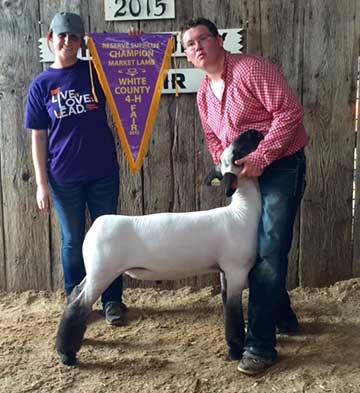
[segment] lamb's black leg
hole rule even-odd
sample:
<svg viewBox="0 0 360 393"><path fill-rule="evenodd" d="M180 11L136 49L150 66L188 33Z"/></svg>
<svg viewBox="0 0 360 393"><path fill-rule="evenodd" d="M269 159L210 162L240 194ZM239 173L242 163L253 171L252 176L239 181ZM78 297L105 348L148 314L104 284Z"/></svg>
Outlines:
<svg viewBox="0 0 360 393"><path fill-rule="evenodd" d="M90 309L81 305L81 301L75 301L70 303L66 306L61 318L57 334L56 345L57 352L63 364L68 365L72 365L76 364L76 353L80 350L82 341L86 330L86 324L91 308Z"/></svg>
<svg viewBox="0 0 360 393"><path fill-rule="evenodd" d="M236 276L234 273L226 275L226 283L227 295L224 309L225 317L225 335L228 347L228 356L230 360L240 360L242 356L245 339L245 327L242 303L242 292L245 285L247 275L243 272L239 272Z"/></svg>
<svg viewBox="0 0 360 393"><path fill-rule="evenodd" d="M221 270L220 275L221 293L222 300L224 308L226 307L227 292L227 288L225 274Z"/></svg>

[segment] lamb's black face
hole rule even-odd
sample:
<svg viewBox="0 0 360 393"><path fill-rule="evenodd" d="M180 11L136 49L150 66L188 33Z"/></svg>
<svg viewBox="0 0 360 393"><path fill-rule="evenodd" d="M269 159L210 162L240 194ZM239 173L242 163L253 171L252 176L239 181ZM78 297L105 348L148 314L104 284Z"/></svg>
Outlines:
<svg viewBox="0 0 360 393"><path fill-rule="evenodd" d="M233 143L225 149L221 157L221 173L224 175L229 172L237 175L240 171L242 167L235 165L235 161L240 159L255 151L258 145L263 138L263 136L260 131L254 130L248 130L235 139Z"/></svg>
<svg viewBox="0 0 360 393"><path fill-rule="evenodd" d="M223 180L225 184L225 192L227 197L232 196L236 189L237 177L238 174L241 170L241 166L235 165L235 161L244 157L256 150L257 146L263 138L262 132L252 129L250 129L242 134L234 140L234 142L224 150L221 159L221 163L220 167L221 171L217 168L210 172L205 179L205 184L211 186L215 178L218 181Z"/></svg>
<svg viewBox="0 0 360 393"><path fill-rule="evenodd" d="M228 172L224 174L223 180L225 187L225 191L226 197L231 197L234 193L236 191L237 183L237 175Z"/></svg>
<svg viewBox="0 0 360 393"><path fill-rule="evenodd" d="M241 166L235 165L235 161L240 159L255 151L258 145L263 138L263 136L260 131L254 130L252 129L245 132L235 139L233 143L229 147L225 149L223 154L221 158L222 159L221 166L221 171L224 177L225 188L226 196L229 197L235 192L237 183L237 177L241 170Z"/></svg>
<svg viewBox="0 0 360 393"><path fill-rule="evenodd" d="M234 140L232 144L233 148L233 156L232 158L233 162L246 156L257 149L259 142L264 138L261 132L257 130L251 129L242 134Z"/></svg>

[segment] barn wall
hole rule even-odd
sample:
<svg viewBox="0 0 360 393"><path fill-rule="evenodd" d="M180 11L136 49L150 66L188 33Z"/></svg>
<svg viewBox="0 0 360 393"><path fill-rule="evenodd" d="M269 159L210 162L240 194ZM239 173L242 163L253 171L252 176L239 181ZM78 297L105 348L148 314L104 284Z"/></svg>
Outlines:
<svg viewBox="0 0 360 393"><path fill-rule="evenodd" d="M215 21L219 28L245 28L245 52L262 55L280 66L305 108L305 124L311 141L307 149L308 165L307 187L295 228L289 268L289 287L328 285L338 280L360 275L360 234L359 178L356 179L356 206L354 220L352 216L353 165L356 136L354 132L354 107L356 91L357 58L359 54L360 18L360 3L356 0L259 0L255 1L239 0L176 0L176 19L133 22L104 22L104 0L45 0L31 1L19 0L0 3L0 148L0 289L11 290L42 289L55 289L62 286L62 272L60 260L60 235L55 211L47 215L39 214L35 202L35 181L31 158L30 138L23 126L27 89L32 79L44 69L39 60L38 39L45 35L52 16L61 9L81 13L88 31L125 32L130 25L136 24L147 32L170 31L178 30L184 21L195 16L205 16ZM164 211L182 211L206 209L226 203L220 189L206 189L201 182L212 162L205 145L194 94L182 94L177 98L173 95L163 95L144 166L139 173L132 176L117 138L121 175L120 211L125 214L145 214ZM219 284L216 275L192 278L173 283L143 283L126 278L126 286L159 286L165 288L175 288L185 285L196 287ZM179 59L178 67L190 66L184 59Z"/></svg>

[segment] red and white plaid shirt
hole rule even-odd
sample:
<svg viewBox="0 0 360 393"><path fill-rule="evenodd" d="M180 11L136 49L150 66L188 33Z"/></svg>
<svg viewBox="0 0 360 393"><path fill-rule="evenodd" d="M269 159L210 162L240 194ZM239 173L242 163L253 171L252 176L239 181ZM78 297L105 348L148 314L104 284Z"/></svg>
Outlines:
<svg viewBox="0 0 360 393"><path fill-rule="evenodd" d="M241 54L232 54L225 52L224 71L222 75L224 86L221 102L214 94L210 86L210 79L206 76L197 93L197 99L199 111L209 150L216 165L220 162L220 157L224 149L239 135L249 129L256 129L262 132L264 136L256 151L247 156L256 167L263 169L277 159L293 154L306 145L308 140L303 123L303 108L295 96L283 75L275 65L260 57Z"/></svg>

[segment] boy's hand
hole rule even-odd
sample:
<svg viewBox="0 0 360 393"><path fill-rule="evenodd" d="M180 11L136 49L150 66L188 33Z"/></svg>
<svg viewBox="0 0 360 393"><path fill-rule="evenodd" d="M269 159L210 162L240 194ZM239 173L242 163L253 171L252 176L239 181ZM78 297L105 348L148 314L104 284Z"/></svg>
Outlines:
<svg viewBox="0 0 360 393"><path fill-rule="evenodd" d="M235 164L241 166L239 165L243 165L243 168L240 173L240 176L253 177L258 177L262 175L263 171L255 166L247 157L242 158L242 159L235 161Z"/></svg>

